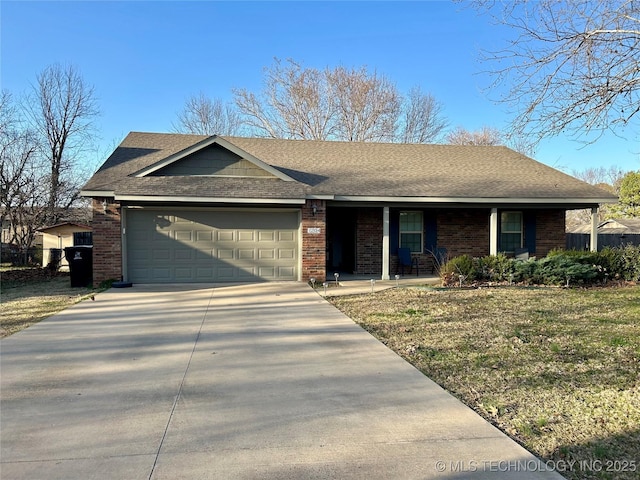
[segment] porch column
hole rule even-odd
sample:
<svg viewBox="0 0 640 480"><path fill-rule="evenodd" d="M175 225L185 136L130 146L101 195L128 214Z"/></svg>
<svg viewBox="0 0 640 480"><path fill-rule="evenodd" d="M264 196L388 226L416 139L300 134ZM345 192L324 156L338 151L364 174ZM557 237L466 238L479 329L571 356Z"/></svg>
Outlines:
<svg viewBox="0 0 640 480"><path fill-rule="evenodd" d="M490 219L490 255L497 255L498 251L498 220L499 222L498 209L496 208L491 208Z"/></svg>
<svg viewBox="0 0 640 480"><path fill-rule="evenodd" d="M597 252L598 248L598 207L593 207L591 210L591 223L590 246L590 252Z"/></svg>
<svg viewBox="0 0 640 480"><path fill-rule="evenodd" d="M383 231L382 254L382 280L390 280L389 271L390 262L389 253L390 248L389 245L389 231L390 227L389 212L389 207L385 206L383 209Z"/></svg>

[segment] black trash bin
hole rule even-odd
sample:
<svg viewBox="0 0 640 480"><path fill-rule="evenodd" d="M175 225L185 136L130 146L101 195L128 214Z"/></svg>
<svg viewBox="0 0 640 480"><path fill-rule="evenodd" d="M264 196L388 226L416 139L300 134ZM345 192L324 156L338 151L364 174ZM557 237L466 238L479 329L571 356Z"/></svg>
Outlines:
<svg viewBox="0 0 640 480"><path fill-rule="evenodd" d="M71 287L86 287L91 286L93 281L92 260L92 246L74 246L74 247L65 247L65 257L69 265L71 283Z"/></svg>

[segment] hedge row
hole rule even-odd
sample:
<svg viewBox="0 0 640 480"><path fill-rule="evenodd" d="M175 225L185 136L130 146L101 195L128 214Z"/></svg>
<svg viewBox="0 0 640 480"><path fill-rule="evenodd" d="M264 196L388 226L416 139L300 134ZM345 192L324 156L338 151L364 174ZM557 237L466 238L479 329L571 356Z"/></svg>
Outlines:
<svg viewBox="0 0 640 480"><path fill-rule="evenodd" d="M462 285L480 282L517 283L544 285L591 285L599 283L605 283L610 280L640 281L640 246L627 245L620 247L607 247L599 252L589 252L570 250L554 250L546 257L539 260L533 259L525 261L510 258L503 254L474 258L468 255L453 258L441 267L440 274L444 285Z"/></svg>

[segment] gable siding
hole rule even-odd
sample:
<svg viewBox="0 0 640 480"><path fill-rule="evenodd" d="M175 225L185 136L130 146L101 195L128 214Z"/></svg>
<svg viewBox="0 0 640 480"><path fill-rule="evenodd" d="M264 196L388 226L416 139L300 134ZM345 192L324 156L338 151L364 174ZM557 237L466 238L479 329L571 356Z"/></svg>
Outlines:
<svg viewBox="0 0 640 480"><path fill-rule="evenodd" d="M165 167L153 173L152 176L213 176L260 177L273 177L272 174L258 167L254 164L229 151L218 145L212 145L212 146L196 152Z"/></svg>

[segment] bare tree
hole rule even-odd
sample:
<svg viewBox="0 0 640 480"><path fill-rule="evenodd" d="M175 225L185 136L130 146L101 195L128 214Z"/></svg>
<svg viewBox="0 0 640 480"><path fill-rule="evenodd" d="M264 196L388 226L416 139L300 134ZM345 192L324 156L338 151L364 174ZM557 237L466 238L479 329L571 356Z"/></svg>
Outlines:
<svg viewBox="0 0 640 480"><path fill-rule="evenodd" d="M211 99L201 92L199 95L188 98L183 109L178 115L177 122L173 126L174 130L179 133L186 133L202 135L235 135L239 134L241 127L241 119L239 114L235 109L233 105L224 103L219 99Z"/></svg>
<svg viewBox="0 0 640 480"><path fill-rule="evenodd" d="M479 10L491 14L496 21L512 29L517 34L502 50L485 53L484 60L496 62L498 67L491 71L497 84L509 82L511 87L502 100L515 107L514 130L520 132L528 131L537 138L566 132L578 137L592 133L600 135L608 129L619 135L620 129L630 124L640 111L640 63L638 53L640 46L640 3L634 0L553 0L497 2L479 0L472 3Z"/></svg>
<svg viewBox="0 0 640 480"><path fill-rule="evenodd" d="M234 89L235 101L246 125L259 135L276 138L353 141L394 141L423 143L434 140L445 127L446 121L441 115L441 105L432 97L414 88L405 100L392 82L383 75L369 72L365 67L355 68L340 67L322 70L304 67L293 60L281 61L276 59L273 65L265 69L265 79L263 91L258 94L242 89Z"/></svg>
<svg viewBox="0 0 640 480"><path fill-rule="evenodd" d="M78 193L83 179L78 177L79 156L85 149L93 138L93 120L99 114L93 88L87 85L78 71L72 66L65 66L54 64L44 69L37 77L37 82L24 107L34 130L41 138L49 165L48 191L48 223L57 223L63 209L69 208L78 198Z"/></svg>
<svg viewBox="0 0 640 480"><path fill-rule="evenodd" d="M234 89L233 91L237 107L243 115L245 123L259 135L276 138L326 140L334 136L336 108L335 100L331 94L326 73L317 69L305 68L293 60L289 60L284 64L277 58L271 67L265 68L264 90L258 95L243 89Z"/></svg>
<svg viewBox="0 0 640 480"><path fill-rule="evenodd" d="M393 141L395 137L396 124L398 120L401 108L401 98L395 86L386 77L377 75L377 73L369 74L364 67L357 70L340 67L326 73L337 108L336 129L336 135L339 140L367 142L372 141Z"/></svg>
<svg viewBox="0 0 640 480"><path fill-rule="evenodd" d="M616 166L607 168L603 167L592 168L587 168L581 171L572 170L572 176L585 182L596 186L612 194L619 195L621 182L627 172ZM591 223L591 209L581 210L573 210L567 211L566 220L568 229L569 228ZM615 204L606 204L600 206L598 213L598 221L601 222L613 216L617 208Z"/></svg>
<svg viewBox="0 0 640 480"><path fill-rule="evenodd" d="M604 167L591 167L580 171L576 170L572 170L572 176L593 185L604 186L608 187L607 189L618 195L620 188L620 183L623 178L628 172L616 166L612 166L608 168Z"/></svg>
<svg viewBox="0 0 640 480"><path fill-rule="evenodd" d="M504 145L504 141L502 133L494 128L485 126L477 131L469 131L459 126L446 135L446 143L454 145L464 145L477 146L482 145L487 146Z"/></svg>
<svg viewBox="0 0 640 480"><path fill-rule="evenodd" d="M3 90L0 101L0 224L9 226L9 242L19 247L23 255L22 262L26 263L28 250L35 238L38 229L44 225L47 211L47 170L39 154L41 150L37 135L22 123L17 109L10 94Z"/></svg>
<svg viewBox="0 0 640 480"><path fill-rule="evenodd" d="M442 114L443 106L432 95L422 93L420 87L413 87L405 98L399 125L397 139L398 143L430 143L435 142L447 126L448 122Z"/></svg>

